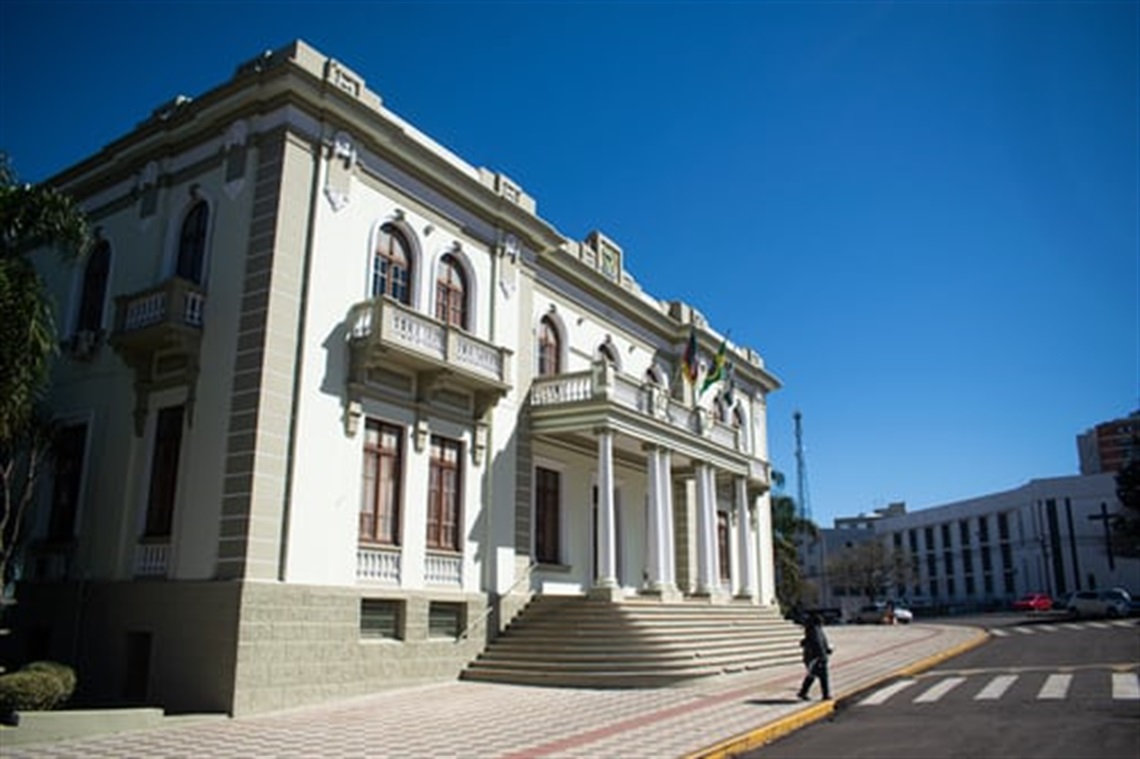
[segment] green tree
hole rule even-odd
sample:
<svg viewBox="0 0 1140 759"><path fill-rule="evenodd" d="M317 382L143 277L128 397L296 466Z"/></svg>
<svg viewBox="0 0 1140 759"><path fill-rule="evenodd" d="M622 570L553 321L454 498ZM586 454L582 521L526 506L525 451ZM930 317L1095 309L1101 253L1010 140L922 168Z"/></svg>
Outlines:
<svg viewBox="0 0 1140 759"><path fill-rule="evenodd" d="M0 153L0 589L9 581L10 564L19 541L21 525L32 502L35 484L50 451L50 428L39 406L48 385L50 364L58 349L52 302L32 260L39 251L54 249L65 261L73 261L86 251L90 233L85 218L71 198L52 187L19 183L7 155Z"/></svg>
<svg viewBox="0 0 1140 759"><path fill-rule="evenodd" d="M1116 477L1116 492L1122 508L1113 521L1113 549L1118 555L1132 557L1140 556L1140 457L1140 439L1135 439L1132 448L1134 455L1130 462L1118 471Z"/></svg>
<svg viewBox="0 0 1140 759"><path fill-rule="evenodd" d="M813 600L807 597L810 592L806 585L800 559L799 546L806 540L815 540L818 536L818 527L811 521L800 517L795 499L780 492L784 483L784 475L774 470L772 477L776 490L771 500L773 543L777 599L784 610L801 606Z"/></svg>

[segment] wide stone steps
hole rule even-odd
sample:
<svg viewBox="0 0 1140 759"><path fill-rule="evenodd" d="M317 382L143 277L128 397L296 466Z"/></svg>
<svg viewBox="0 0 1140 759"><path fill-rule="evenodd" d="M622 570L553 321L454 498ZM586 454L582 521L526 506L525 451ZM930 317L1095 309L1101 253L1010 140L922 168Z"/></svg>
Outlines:
<svg viewBox="0 0 1140 759"><path fill-rule="evenodd" d="M462 672L462 679L533 685L571 687L624 688L660 687L681 681L800 661L799 627L781 618L776 610L739 603L721 605L694 602L664 603L649 599L613 602L574 597L548 597L537 597L484 652Z"/></svg>

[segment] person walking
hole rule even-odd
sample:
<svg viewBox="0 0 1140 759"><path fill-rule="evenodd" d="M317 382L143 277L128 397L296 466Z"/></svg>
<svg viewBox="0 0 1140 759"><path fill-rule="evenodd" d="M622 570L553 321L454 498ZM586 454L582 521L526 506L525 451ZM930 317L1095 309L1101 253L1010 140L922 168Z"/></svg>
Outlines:
<svg viewBox="0 0 1140 759"><path fill-rule="evenodd" d="M798 693L800 700L810 700L809 692L814 682L818 677L821 687L823 700L831 700L828 665L828 657L832 652L823 629L822 619L818 613L810 613L804 623L805 630L803 638L800 642L803 654L803 659L807 672Z"/></svg>

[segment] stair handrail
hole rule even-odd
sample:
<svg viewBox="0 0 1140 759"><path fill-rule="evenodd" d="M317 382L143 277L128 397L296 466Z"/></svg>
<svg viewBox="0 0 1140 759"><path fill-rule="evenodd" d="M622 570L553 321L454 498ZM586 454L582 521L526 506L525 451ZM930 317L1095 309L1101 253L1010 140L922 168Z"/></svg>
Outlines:
<svg viewBox="0 0 1140 759"><path fill-rule="evenodd" d="M467 639L472 630L478 625L484 623L493 610L493 605L489 602L487 607L472 621L468 624L456 639L457 643ZM529 581L531 573L538 564L538 562L532 560L512 585L503 593L498 595L501 598L506 597L513 593L523 581Z"/></svg>

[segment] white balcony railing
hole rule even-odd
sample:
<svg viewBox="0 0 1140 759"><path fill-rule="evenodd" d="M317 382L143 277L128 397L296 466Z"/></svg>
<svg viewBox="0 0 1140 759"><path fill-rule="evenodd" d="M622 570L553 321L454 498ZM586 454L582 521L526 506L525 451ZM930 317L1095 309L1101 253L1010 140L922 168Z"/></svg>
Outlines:
<svg viewBox="0 0 1140 759"><path fill-rule="evenodd" d="M426 584L462 587L462 557L457 555L428 553L425 558L425 575L424 580Z"/></svg>
<svg viewBox="0 0 1140 759"><path fill-rule="evenodd" d="M170 553L170 543L142 542L136 545L134 571L135 576L142 577L163 577L167 576Z"/></svg>
<svg viewBox="0 0 1140 759"><path fill-rule="evenodd" d="M357 579L362 581L381 582L399 584L401 575L401 551L397 548L368 548L360 547L357 551Z"/></svg>
<svg viewBox="0 0 1140 759"><path fill-rule="evenodd" d="M202 327L206 296L193 283L177 278L170 278L154 288L116 298L120 310L115 332L126 333L163 323L178 324L198 328Z"/></svg>
<svg viewBox="0 0 1140 759"><path fill-rule="evenodd" d="M380 298L354 305L349 318L352 339L356 341L378 340L385 344L394 344L433 360L461 368L471 373L502 383L506 382L505 350L455 327L448 325L387 298Z"/></svg>

